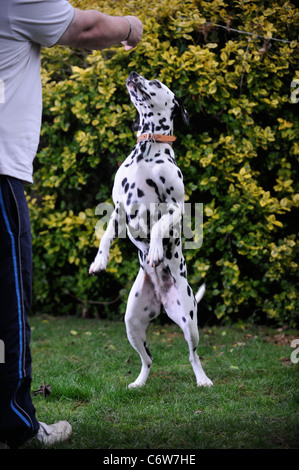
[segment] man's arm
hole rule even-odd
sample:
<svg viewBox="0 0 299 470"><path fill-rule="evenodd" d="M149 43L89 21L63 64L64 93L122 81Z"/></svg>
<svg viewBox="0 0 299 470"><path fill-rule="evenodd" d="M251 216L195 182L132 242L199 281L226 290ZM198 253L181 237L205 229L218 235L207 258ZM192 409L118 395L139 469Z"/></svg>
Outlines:
<svg viewBox="0 0 299 470"><path fill-rule="evenodd" d="M142 22L136 16L112 16L106 15L96 10L84 10L75 9L73 21L59 40L57 44L79 48L94 49L101 49L108 48L113 45L122 42L126 50L131 49L137 45L141 39L143 30Z"/></svg>

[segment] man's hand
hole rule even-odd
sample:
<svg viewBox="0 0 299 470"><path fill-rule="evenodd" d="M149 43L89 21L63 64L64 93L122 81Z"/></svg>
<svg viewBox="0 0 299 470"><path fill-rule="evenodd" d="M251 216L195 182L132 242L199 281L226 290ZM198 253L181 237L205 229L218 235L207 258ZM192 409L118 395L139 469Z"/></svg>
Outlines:
<svg viewBox="0 0 299 470"><path fill-rule="evenodd" d="M124 41L120 42L125 46L125 50L130 50L136 46L140 41L142 37L143 31L143 27L142 23L137 17L133 16L127 16L125 17L128 22L128 26L130 27L129 33L130 33L128 40Z"/></svg>

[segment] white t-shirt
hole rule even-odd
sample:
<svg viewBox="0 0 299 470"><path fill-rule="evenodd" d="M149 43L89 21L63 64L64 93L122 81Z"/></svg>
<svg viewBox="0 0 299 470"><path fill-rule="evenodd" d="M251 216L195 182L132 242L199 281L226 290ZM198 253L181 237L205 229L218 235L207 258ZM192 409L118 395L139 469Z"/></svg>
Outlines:
<svg viewBox="0 0 299 470"><path fill-rule="evenodd" d="M74 9L67 0L1 0L0 5L0 174L12 176L26 182L32 183L33 161L38 147L41 123L42 103L42 96L40 72L40 58L41 46L50 47L56 44L72 21L74 13Z"/></svg>

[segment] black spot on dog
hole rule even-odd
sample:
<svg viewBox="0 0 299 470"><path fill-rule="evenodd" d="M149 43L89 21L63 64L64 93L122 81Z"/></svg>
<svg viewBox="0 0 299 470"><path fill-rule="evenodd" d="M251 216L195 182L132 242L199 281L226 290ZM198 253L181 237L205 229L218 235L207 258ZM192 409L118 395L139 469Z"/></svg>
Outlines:
<svg viewBox="0 0 299 470"><path fill-rule="evenodd" d="M144 192L139 188L137 188L137 196L139 197L143 197L144 196Z"/></svg>
<svg viewBox="0 0 299 470"><path fill-rule="evenodd" d="M151 354L146 344L146 342L144 342L144 347L146 352L150 358L152 358Z"/></svg>
<svg viewBox="0 0 299 470"><path fill-rule="evenodd" d="M147 143L146 142L142 142L142 144L140 146L140 152L143 153L145 152Z"/></svg>
<svg viewBox="0 0 299 470"><path fill-rule="evenodd" d="M157 195L160 201L161 199L158 187L156 183L151 179L146 179L146 181L147 185L153 188L154 188L155 192Z"/></svg>
<svg viewBox="0 0 299 470"><path fill-rule="evenodd" d="M132 193L131 191L128 195L127 202L126 203L128 207L131 203L131 199L133 194Z"/></svg>
<svg viewBox="0 0 299 470"><path fill-rule="evenodd" d="M114 228L115 234L118 234L118 227L119 225L117 219L115 219L114 222Z"/></svg>
<svg viewBox="0 0 299 470"><path fill-rule="evenodd" d="M165 255L168 260L171 260L172 258L173 250L173 246L171 242L170 241L167 245L166 251Z"/></svg>

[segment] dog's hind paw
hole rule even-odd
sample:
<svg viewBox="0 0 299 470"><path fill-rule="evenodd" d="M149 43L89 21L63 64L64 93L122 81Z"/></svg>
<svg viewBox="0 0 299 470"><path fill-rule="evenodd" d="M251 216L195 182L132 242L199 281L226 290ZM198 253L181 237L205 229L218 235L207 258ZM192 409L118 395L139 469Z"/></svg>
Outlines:
<svg viewBox="0 0 299 470"><path fill-rule="evenodd" d="M145 385L145 382L140 382L136 380L136 381L128 385L128 388L131 389L135 388L139 388Z"/></svg>
<svg viewBox="0 0 299 470"><path fill-rule="evenodd" d="M213 382L207 377L204 378L197 381L197 386L202 386L209 387L213 386Z"/></svg>

